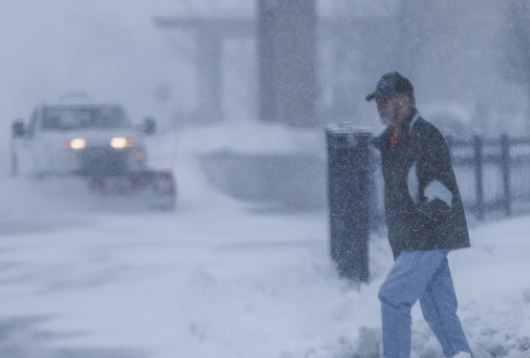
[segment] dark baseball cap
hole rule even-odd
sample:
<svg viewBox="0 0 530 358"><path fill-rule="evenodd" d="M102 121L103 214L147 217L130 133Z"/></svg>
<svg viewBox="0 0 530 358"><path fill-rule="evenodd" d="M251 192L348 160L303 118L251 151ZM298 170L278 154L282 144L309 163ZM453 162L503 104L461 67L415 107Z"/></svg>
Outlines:
<svg viewBox="0 0 530 358"><path fill-rule="evenodd" d="M378 99L388 99L401 94L405 95L412 96L414 92L413 87L410 81L399 73L396 71L384 74L378 82L375 91L370 94L366 96L366 100L370 101L375 98Z"/></svg>

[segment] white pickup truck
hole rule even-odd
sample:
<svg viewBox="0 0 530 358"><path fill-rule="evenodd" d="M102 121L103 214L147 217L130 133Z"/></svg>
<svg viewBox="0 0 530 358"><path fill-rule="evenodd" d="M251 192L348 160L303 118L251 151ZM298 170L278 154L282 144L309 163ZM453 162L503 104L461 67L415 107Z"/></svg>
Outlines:
<svg viewBox="0 0 530 358"><path fill-rule="evenodd" d="M115 104L58 104L54 105L41 105L36 108L27 124L20 120L15 121L12 126L11 155L11 173L12 177L25 176L37 178L52 178L58 176L77 176L85 178L91 190L106 195L132 195L136 193L146 193L151 206L170 210L174 209L176 200L176 186L173 174L169 171L152 170L147 165L145 148L142 137L154 133L156 123L151 119L146 119L139 128L132 125L122 107Z"/></svg>

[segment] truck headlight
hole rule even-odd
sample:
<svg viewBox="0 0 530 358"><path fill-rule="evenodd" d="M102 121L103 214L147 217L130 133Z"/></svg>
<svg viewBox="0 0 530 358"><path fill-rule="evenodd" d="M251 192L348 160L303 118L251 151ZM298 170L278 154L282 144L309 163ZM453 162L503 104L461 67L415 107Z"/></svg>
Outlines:
<svg viewBox="0 0 530 358"><path fill-rule="evenodd" d="M68 149L77 150L81 150L85 148L86 148L86 140L83 138L73 138L69 140L68 139L65 143L65 145Z"/></svg>
<svg viewBox="0 0 530 358"><path fill-rule="evenodd" d="M132 139L124 137L112 137L110 141L110 146L115 149L122 149L129 148L134 146L134 142Z"/></svg>

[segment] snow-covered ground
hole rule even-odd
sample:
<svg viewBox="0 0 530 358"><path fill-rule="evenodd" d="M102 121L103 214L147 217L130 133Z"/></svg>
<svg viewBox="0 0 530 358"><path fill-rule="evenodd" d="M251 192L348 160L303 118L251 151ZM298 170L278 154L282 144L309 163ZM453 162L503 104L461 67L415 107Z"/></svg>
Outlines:
<svg viewBox="0 0 530 358"><path fill-rule="evenodd" d="M211 189L200 174L192 152L221 134L194 130L168 139L178 139L178 145L157 136L159 166L172 165L179 180L180 198L178 211L170 213L129 210L123 213L115 208L100 208L90 197L62 184L15 182L11 179L0 182L0 198L4 204L0 214L0 357L58 357L249 358L327 358L376 357L380 320L377 291L392 263L392 257L385 238L373 237L371 244L371 283L358 287L339 278L329 257L326 213L263 212L248 204L234 201ZM471 232L473 248L450 253L450 260L460 304L460 316L477 358L495 357L530 358L530 239L530 219L522 217L475 226ZM442 357L440 348L415 306L413 329L414 357Z"/></svg>

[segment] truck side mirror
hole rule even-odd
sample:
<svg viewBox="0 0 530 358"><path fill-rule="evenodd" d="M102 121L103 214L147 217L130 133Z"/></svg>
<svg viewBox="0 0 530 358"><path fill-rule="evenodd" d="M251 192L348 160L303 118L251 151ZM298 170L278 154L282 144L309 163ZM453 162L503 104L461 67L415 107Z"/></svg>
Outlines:
<svg viewBox="0 0 530 358"><path fill-rule="evenodd" d="M152 117L146 117L143 122L142 125L142 129L143 133L147 135L151 135L155 133L156 129L156 122L154 118Z"/></svg>
<svg viewBox="0 0 530 358"><path fill-rule="evenodd" d="M26 132L23 120L19 119L18 119L13 122L11 130L12 130L12 137L15 138L19 138L25 136Z"/></svg>

